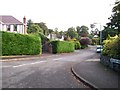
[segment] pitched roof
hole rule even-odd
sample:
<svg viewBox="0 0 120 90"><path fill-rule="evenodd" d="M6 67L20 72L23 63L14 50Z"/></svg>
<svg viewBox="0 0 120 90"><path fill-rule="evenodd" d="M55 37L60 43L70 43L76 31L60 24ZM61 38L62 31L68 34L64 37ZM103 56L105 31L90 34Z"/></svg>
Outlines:
<svg viewBox="0 0 120 90"><path fill-rule="evenodd" d="M2 15L4 16L0 16L0 22L4 23L5 24L24 24L12 16L6 15Z"/></svg>

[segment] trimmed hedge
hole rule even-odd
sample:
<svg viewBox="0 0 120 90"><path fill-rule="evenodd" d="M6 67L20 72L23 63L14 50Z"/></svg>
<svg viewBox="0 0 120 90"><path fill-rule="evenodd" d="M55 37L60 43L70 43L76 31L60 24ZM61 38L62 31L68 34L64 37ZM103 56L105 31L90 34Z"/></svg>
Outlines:
<svg viewBox="0 0 120 90"><path fill-rule="evenodd" d="M14 33L2 32L2 55L33 55L40 54L42 52L41 47L41 41L38 35L26 35L18 34Z"/></svg>
<svg viewBox="0 0 120 90"><path fill-rule="evenodd" d="M51 41L52 47L52 51L54 54L59 53L63 53L74 52L75 48L74 47L74 43L73 42L65 41Z"/></svg>

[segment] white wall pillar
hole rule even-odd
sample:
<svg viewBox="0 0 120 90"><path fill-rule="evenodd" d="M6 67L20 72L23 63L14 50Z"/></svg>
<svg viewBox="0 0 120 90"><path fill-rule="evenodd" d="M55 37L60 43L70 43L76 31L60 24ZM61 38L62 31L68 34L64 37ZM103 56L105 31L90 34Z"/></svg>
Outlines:
<svg viewBox="0 0 120 90"><path fill-rule="evenodd" d="M20 25L17 25L17 32L20 33Z"/></svg>
<svg viewBox="0 0 120 90"><path fill-rule="evenodd" d="M7 25L2 25L2 29L3 31L7 31Z"/></svg>
<svg viewBox="0 0 120 90"><path fill-rule="evenodd" d="M2 31L2 25L0 23L0 31Z"/></svg>
<svg viewBox="0 0 120 90"><path fill-rule="evenodd" d="M13 32L14 30L14 25L10 25L10 32Z"/></svg>
<svg viewBox="0 0 120 90"><path fill-rule="evenodd" d="M22 34L26 34L24 32L24 25L22 25Z"/></svg>

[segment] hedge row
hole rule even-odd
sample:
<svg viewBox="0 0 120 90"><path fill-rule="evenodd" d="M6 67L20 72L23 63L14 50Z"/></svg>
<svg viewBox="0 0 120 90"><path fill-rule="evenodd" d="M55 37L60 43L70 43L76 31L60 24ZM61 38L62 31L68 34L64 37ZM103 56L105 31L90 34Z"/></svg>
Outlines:
<svg viewBox="0 0 120 90"><path fill-rule="evenodd" d="M63 53L74 52L75 48L74 47L74 43L73 42L65 41L51 41L52 47L52 52L55 53Z"/></svg>
<svg viewBox="0 0 120 90"><path fill-rule="evenodd" d="M120 35L119 37L113 38L107 39L109 40L104 40L103 43L103 52L102 50L103 55L105 55L109 56L113 58L120 59Z"/></svg>
<svg viewBox="0 0 120 90"><path fill-rule="evenodd" d="M18 34L14 33L2 32L2 55L33 55L40 54L42 50L41 49L41 41L39 37L40 36L34 35L26 35Z"/></svg>

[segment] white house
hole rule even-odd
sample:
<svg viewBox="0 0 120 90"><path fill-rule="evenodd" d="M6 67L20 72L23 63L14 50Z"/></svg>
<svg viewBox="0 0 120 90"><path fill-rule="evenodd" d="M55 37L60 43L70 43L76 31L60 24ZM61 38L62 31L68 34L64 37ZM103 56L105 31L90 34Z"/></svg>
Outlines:
<svg viewBox="0 0 120 90"><path fill-rule="evenodd" d="M12 16L6 15L2 15L4 16L0 16L0 31L5 31L18 33L22 34L26 34L26 20L25 16L23 19L23 23L18 20Z"/></svg>
<svg viewBox="0 0 120 90"><path fill-rule="evenodd" d="M46 37L53 40L58 40L63 41L64 39L64 37L63 34L61 38L57 38L59 37L55 34L50 34Z"/></svg>

